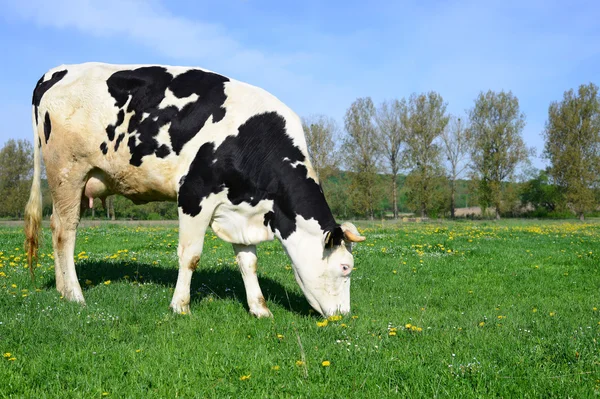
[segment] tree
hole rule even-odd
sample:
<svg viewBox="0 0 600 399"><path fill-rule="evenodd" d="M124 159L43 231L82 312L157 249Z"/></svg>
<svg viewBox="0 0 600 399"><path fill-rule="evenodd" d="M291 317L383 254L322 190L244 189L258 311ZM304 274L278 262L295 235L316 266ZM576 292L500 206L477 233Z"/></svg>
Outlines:
<svg viewBox="0 0 600 399"><path fill-rule="evenodd" d="M423 217L427 216L429 210L433 209L436 198L436 193L445 176L441 163L441 148L437 141L446 127L449 118L446 114L447 105L439 94L433 91L425 94L412 94L409 99L406 144L406 157L411 170L406 181L409 189L408 194L409 201L413 206Z"/></svg>
<svg viewBox="0 0 600 399"><path fill-rule="evenodd" d="M551 163L549 173L563 193L566 201L579 216L580 220L584 220L584 212L593 209L595 204L594 188L597 188L600 182L600 103L597 86L591 83L587 85L581 85L576 94L572 89L565 92L561 102L554 102L549 105L548 118L544 131L545 145L544 155Z"/></svg>
<svg viewBox="0 0 600 399"><path fill-rule="evenodd" d="M525 115L520 111L518 99L510 92L494 92L490 90L485 93L481 92L475 101L474 107L469 111L470 129L472 136L471 156L473 177L478 184L478 196L482 210L493 204L496 209L496 219L500 219L500 214L503 197L503 184L509 179L513 177L518 165L528 161L529 152L524 143L521 134L525 124Z"/></svg>
<svg viewBox="0 0 600 399"><path fill-rule="evenodd" d="M402 165L402 146L405 140L408 120L408 108L405 99L399 100L398 99L388 102L383 102L377 110L376 115L376 119L378 130L378 138L381 151L387 162L387 167L391 175L392 185L393 207L393 212L394 218L398 218L398 201L397 178L400 169Z"/></svg>
<svg viewBox="0 0 600 399"><path fill-rule="evenodd" d="M306 118L302 118L302 123L307 143L308 151L312 165L322 185L335 170L338 163L338 154L336 151L336 142L339 135L339 129L335 120L324 115L314 115Z"/></svg>
<svg viewBox="0 0 600 399"><path fill-rule="evenodd" d="M363 209L370 219L374 218L378 194L376 188L377 173L379 169L379 156L380 150L374 121L375 113L375 108L370 97L356 99L348 109L345 116L345 128L348 134L345 138L343 144L344 160L348 169L352 171L351 193L354 205Z"/></svg>
<svg viewBox="0 0 600 399"><path fill-rule="evenodd" d="M548 172L543 170L539 170L536 176L528 180L523 186L520 197L522 206L532 206L537 212L541 211L545 213L551 212L555 210L559 201L559 194L556 185L550 184L550 178Z"/></svg>
<svg viewBox="0 0 600 399"><path fill-rule="evenodd" d="M456 182L458 178L468 167L468 158L471 148L470 132L467 125L461 118L451 117L450 122L447 129L442 132L441 136L443 144L443 151L448 162L449 166L450 194L450 203L451 217L455 218L456 199L455 201L456 189Z"/></svg>
<svg viewBox="0 0 600 399"><path fill-rule="evenodd" d="M6 142L4 146L0 151L0 194L0 215L6 216L21 217L30 193L33 164L33 148L31 143L26 140L17 140L11 139Z"/></svg>
<svg viewBox="0 0 600 399"><path fill-rule="evenodd" d="M351 197L348 195L351 182L350 174L345 172L339 172L327 178L327 181L322 181L321 183L327 185L327 201L333 214L347 220L352 212L352 204Z"/></svg>

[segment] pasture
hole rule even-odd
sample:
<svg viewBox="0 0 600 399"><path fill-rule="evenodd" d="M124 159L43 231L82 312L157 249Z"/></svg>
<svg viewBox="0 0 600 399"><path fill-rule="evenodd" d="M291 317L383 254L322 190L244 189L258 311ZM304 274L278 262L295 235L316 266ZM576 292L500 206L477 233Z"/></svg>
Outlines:
<svg viewBox="0 0 600 399"><path fill-rule="evenodd" d="M360 224L368 241L355 247L356 268L352 280L352 314L326 321L311 312L294 279L288 258L277 241L258 246L260 282L274 319L255 319L247 312L244 288L230 246L208 232L201 263L192 280L192 315L173 315L168 308L177 275L177 227L173 226L103 225L79 229L76 256L78 274L88 305L84 307L63 301L55 290L50 230L45 227L35 286L31 283L25 264L20 227L0 227L0 377L0 397L157 397L333 397L591 397L600 393L600 223L504 221L496 222L454 222L392 225Z"/></svg>

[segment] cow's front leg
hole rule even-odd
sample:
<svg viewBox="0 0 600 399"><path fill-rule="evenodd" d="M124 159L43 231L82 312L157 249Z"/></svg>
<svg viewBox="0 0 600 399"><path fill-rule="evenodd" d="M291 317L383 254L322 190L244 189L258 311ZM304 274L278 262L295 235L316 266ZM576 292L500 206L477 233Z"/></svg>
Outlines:
<svg viewBox="0 0 600 399"><path fill-rule="evenodd" d="M273 317L269 309L268 309L257 278L256 271L257 265L256 246L252 245L250 246L238 245L234 244L233 248L236 255L236 259L242 275L247 297L247 301L250 312L257 317Z"/></svg>
<svg viewBox="0 0 600 399"><path fill-rule="evenodd" d="M209 222L203 219L201 214L194 217L184 214L180 208L179 217L179 243L178 247L179 265L178 277L173 297L170 306L175 313L189 314L190 310L190 290L192 275L199 263L203 246L204 236Z"/></svg>

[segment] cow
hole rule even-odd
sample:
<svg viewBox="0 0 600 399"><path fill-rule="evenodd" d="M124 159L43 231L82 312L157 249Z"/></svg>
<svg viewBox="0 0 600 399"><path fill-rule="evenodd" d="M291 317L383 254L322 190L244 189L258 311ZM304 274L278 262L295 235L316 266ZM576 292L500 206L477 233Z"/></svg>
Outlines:
<svg viewBox="0 0 600 399"><path fill-rule="evenodd" d="M30 196L25 213L25 232L28 263L33 277L33 260L37 255L41 218L41 156L44 161L53 204L51 224L57 290L68 300L85 303L74 265L74 247L81 210L95 199L118 193L137 203L162 200L177 201L179 218L178 277L170 306L175 313L189 313L191 277L199 263L206 231L210 227L219 238L232 244L244 283L249 311L257 317L271 317L256 275L256 244L277 238L290 258L296 280L311 306L324 316L348 313L350 309L350 276L353 266L352 245L365 239L351 223L336 224L309 158L302 125L298 116L273 95L259 88L201 68L152 65L115 65L99 63L86 63L77 65L62 65L47 72L38 82L33 92L34 176Z"/></svg>

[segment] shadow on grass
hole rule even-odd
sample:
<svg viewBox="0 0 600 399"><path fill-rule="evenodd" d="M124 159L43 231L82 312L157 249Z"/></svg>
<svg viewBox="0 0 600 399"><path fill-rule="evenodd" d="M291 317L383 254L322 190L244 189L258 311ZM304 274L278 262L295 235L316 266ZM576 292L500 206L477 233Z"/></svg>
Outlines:
<svg viewBox="0 0 600 399"><path fill-rule="evenodd" d="M114 282L123 281L137 281L156 284L171 288L175 288L178 270L159 267L144 263L133 262L121 263L111 263L99 261L79 261L76 266L78 277L81 283L84 294L88 287L84 282L88 280L92 281L92 286L98 285L107 280ZM218 299L235 299L240 301L248 311L245 289L240 271L225 267L215 270L199 269L194 272L191 287L191 306L208 296L212 295ZM310 310L310 306L304 297L289 291L277 281L267 277L259 278L259 283L268 303L276 303L289 311L304 315L314 315ZM55 280L51 279L44 288L55 288Z"/></svg>

